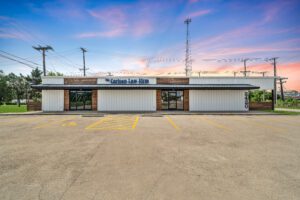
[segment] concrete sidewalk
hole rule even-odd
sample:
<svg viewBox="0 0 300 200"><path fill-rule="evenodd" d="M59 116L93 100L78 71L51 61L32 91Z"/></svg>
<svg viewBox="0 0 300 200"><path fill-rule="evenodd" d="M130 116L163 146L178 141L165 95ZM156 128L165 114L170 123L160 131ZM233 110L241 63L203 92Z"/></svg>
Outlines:
<svg viewBox="0 0 300 200"><path fill-rule="evenodd" d="M176 111L167 111L147 112L108 112L88 111L67 111L57 112L53 112L33 111L35 112L15 113L0 113L0 116L12 116L33 115L80 115L88 117L97 116L111 115L118 114L139 114L145 116L154 116L173 115L278 115L277 113L261 111L257 111L239 112L196 112Z"/></svg>
<svg viewBox="0 0 300 200"><path fill-rule="evenodd" d="M282 108L275 108L275 111L281 111L294 112L300 112L300 109L296 109Z"/></svg>

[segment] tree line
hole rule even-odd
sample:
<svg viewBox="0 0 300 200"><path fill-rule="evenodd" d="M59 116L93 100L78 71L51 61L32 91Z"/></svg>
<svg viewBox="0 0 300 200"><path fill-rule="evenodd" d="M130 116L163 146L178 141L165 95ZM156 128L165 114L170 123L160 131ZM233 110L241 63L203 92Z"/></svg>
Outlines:
<svg viewBox="0 0 300 200"><path fill-rule="evenodd" d="M37 101L41 101L41 91L31 88L31 85L34 85L41 84L42 81L41 76L44 72L37 68L36 68L32 70L30 74L26 76L22 74L17 75L14 73L5 74L3 70L0 70L0 105L4 104L11 104L12 100L16 99L17 101L17 105L20 106L22 98L23 99ZM64 74L57 72L48 72L47 75L50 76L61 76Z"/></svg>

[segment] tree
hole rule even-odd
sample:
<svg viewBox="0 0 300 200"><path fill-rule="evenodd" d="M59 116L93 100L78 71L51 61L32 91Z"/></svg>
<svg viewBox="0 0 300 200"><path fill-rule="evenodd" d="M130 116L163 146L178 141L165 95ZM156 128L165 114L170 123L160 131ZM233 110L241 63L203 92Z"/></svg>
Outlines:
<svg viewBox="0 0 300 200"><path fill-rule="evenodd" d="M50 76L63 76L63 73L58 72L54 72L50 71L50 73L49 71L47 75Z"/></svg>
<svg viewBox="0 0 300 200"><path fill-rule="evenodd" d="M33 89L29 86L32 85L36 85L41 84L42 81L41 76L43 73L44 72L37 68L36 68L32 70L30 75L27 76L26 79L28 83L27 88L28 86L28 96L26 96L30 99L34 99L32 100L37 101L40 99L41 99L41 93L40 91L36 89Z"/></svg>
<svg viewBox="0 0 300 200"><path fill-rule="evenodd" d="M256 102L271 101L272 99L272 93L270 92L259 90L253 90L255 91L250 91L250 99L252 102Z"/></svg>
<svg viewBox="0 0 300 200"><path fill-rule="evenodd" d="M7 79L5 75L1 69L0 72L0 105L4 103L3 102L6 100L7 92Z"/></svg>
<svg viewBox="0 0 300 200"><path fill-rule="evenodd" d="M18 106L20 106L20 102L21 98L24 98L24 93L25 95L28 85L28 83L25 78L21 73L20 76L15 75L14 73L10 73L8 76L8 85L9 87L12 91L14 96L16 97Z"/></svg>

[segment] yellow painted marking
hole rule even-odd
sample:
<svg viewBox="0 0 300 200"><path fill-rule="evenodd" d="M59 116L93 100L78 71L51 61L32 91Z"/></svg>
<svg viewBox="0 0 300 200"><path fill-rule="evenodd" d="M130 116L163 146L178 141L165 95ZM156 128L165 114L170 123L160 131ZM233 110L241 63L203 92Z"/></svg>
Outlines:
<svg viewBox="0 0 300 200"><path fill-rule="evenodd" d="M181 130L180 129L175 123L169 116L166 116L166 117L168 121L173 127L174 128L177 130Z"/></svg>
<svg viewBox="0 0 300 200"><path fill-rule="evenodd" d="M62 124L63 127L72 127L77 126L77 123L75 122L70 122Z"/></svg>
<svg viewBox="0 0 300 200"><path fill-rule="evenodd" d="M139 119L139 116L137 116L132 126L133 131L136 127Z"/></svg>
<svg viewBox="0 0 300 200"><path fill-rule="evenodd" d="M138 122L139 117L129 116L121 116L109 115L111 116L107 116L100 120L90 125L85 128L87 130L134 130Z"/></svg>
<svg viewBox="0 0 300 200"><path fill-rule="evenodd" d="M93 129L105 121L109 120L109 119L105 117L100 120L86 127L85 129Z"/></svg>
<svg viewBox="0 0 300 200"><path fill-rule="evenodd" d="M53 121L48 122L41 125L35 126L33 129L45 128L46 127L56 124L65 122L73 119L77 117L72 117L70 118L65 118L61 120Z"/></svg>
<svg viewBox="0 0 300 200"><path fill-rule="evenodd" d="M230 128L219 123L205 117L201 117L201 119L205 120L205 121L214 126L221 129L228 131L230 131Z"/></svg>

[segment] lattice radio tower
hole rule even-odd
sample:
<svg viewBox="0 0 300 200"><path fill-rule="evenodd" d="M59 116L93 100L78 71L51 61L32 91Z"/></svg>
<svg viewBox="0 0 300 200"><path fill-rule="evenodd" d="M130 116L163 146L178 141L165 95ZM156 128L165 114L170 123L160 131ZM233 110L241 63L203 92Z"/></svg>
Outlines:
<svg viewBox="0 0 300 200"><path fill-rule="evenodd" d="M189 25L191 22L191 18L187 18L184 22L187 26L185 27L187 27L186 32L186 51L185 64L185 68L186 76L191 76L192 72L192 65L191 54L189 40Z"/></svg>

